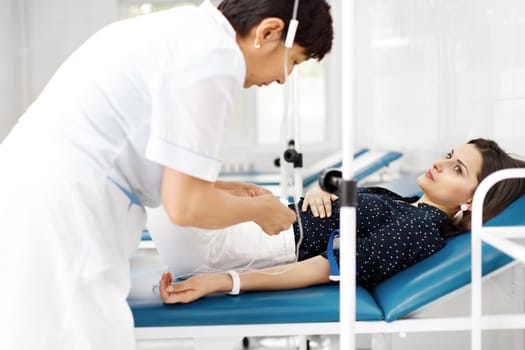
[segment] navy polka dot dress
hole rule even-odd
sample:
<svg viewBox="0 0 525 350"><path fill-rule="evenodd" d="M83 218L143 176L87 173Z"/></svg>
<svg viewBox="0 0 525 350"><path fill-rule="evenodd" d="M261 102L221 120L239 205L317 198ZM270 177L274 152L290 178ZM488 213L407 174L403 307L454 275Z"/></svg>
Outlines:
<svg viewBox="0 0 525 350"><path fill-rule="evenodd" d="M356 216L357 226L356 234L357 240L356 252L357 256L357 283L367 288L372 288L381 281L389 277L441 249L446 244L446 240L440 233L440 226L448 218L444 212L430 205L420 204L417 207L409 203L416 201L418 197L406 198L380 187L358 188ZM303 227L303 239L299 249L299 260L304 260L314 256L321 255L326 256L326 249L329 236L332 231L339 228L339 201L334 201L333 206L333 215L328 218L322 218L314 217L310 210L300 214ZM299 231L297 221L294 226L296 244L299 238ZM335 251L336 257L339 261L338 251ZM299 204L299 209L302 204L302 198Z"/></svg>

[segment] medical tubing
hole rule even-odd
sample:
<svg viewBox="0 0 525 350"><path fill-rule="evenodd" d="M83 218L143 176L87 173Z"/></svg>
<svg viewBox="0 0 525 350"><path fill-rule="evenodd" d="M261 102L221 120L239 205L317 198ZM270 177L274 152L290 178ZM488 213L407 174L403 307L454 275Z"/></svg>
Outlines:
<svg viewBox="0 0 525 350"><path fill-rule="evenodd" d="M304 236L303 231L303 227L300 213L297 201L294 201L294 207L296 212L298 228L299 228L299 238L296 244L295 253L296 251L295 262L299 262L299 250L303 240ZM296 198L295 195L294 198Z"/></svg>
<svg viewBox="0 0 525 350"><path fill-rule="evenodd" d="M285 38L285 42L284 75L284 79L283 83L286 83L288 72L288 50L292 47L295 40L295 35L298 27L298 23L297 16L298 10L299 0L295 0L293 6L292 17L289 24L287 34ZM286 44L291 42L291 46Z"/></svg>
<svg viewBox="0 0 525 350"><path fill-rule="evenodd" d="M259 269L250 269L247 267L253 263L253 261L246 266L242 268L235 269L235 271L240 272L252 272L265 275L280 275L290 271L297 267L297 262L289 263L285 265L281 265L283 269L275 272L263 271ZM229 274L233 269L224 270L220 270L201 272L197 271L207 266L203 265L192 272L178 275L172 277L174 282L180 281L189 278L194 275L202 273L219 274ZM158 282L152 284L152 291L151 289L153 295L160 295L160 283ZM239 287L241 287L240 284L240 279L239 282ZM267 268L272 267L271 265ZM231 295L236 295L235 293Z"/></svg>
<svg viewBox="0 0 525 350"><path fill-rule="evenodd" d="M292 20L297 20L297 14L298 10L299 0L295 0L294 3L292 18Z"/></svg>
<svg viewBox="0 0 525 350"><path fill-rule="evenodd" d="M293 45L295 38L296 31L298 26L297 16L299 0L294 0L292 17L290 21L287 34L285 40L284 62L283 66L284 70L283 78L284 89L284 95L283 118L281 126L281 144L288 145L290 140L292 139L288 127L290 127L289 123L290 109L290 98L292 98L288 81L288 72L289 50ZM299 234L299 238L296 245L296 254L295 261L297 262L299 258L299 249L304 236L300 213L297 202L298 197L295 184L295 168L288 165L286 161L281 161L281 167L283 175L282 181L286 183L284 196L288 197L290 187L298 223ZM295 113L295 119L297 119L297 113ZM296 112L296 105L293 111ZM294 122L293 127L297 127ZM295 97L292 101L296 102Z"/></svg>
<svg viewBox="0 0 525 350"><path fill-rule="evenodd" d="M297 15L299 0L295 0L294 2L292 18L290 21L287 33L285 40L285 46L286 48L290 48L293 46L295 39L296 32L298 28L298 24Z"/></svg>
<svg viewBox="0 0 525 350"><path fill-rule="evenodd" d="M295 185L295 167L283 159L281 162L282 176L281 180L285 183L283 196L288 197L290 190L293 199L295 212L297 217L299 233L299 238L296 245L295 260L297 262L299 258L299 249L303 239L304 235L300 212L298 206L298 198L297 189ZM290 117L291 112L290 109L290 98L296 103L295 96L291 96L291 90L295 95L295 90L291 89L290 82L284 86L284 97L283 118L281 126L281 143L287 147L289 146L290 141L293 137L289 131L291 128L297 128L296 123L291 124ZM285 76L287 75L288 49L285 49L285 60L284 64L285 70ZM295 119L297 119L297 114L294 112Z"/></svg>

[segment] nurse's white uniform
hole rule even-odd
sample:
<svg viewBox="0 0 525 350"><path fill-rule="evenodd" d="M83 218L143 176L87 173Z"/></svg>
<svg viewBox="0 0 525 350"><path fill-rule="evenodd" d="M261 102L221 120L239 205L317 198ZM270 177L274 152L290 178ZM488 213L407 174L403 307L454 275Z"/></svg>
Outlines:
<svg viewBox="0 0 525 350"><path fill-rule="evenodd" d="M235 42L235 32L225 18L209 2L197 7L187 7L115 23L95 34L65 62L0 147L0 220L3 251L0 255L1 286L0 291L0 349L134 349L133 320L126 301L129 288L129 257L137 247L145 220L145 207L159 206L162 168L166 166L205 180L215 181L220 168L219 151L225 117L231 114L234 100L244 84L245 66L242 54Z"/></svg>

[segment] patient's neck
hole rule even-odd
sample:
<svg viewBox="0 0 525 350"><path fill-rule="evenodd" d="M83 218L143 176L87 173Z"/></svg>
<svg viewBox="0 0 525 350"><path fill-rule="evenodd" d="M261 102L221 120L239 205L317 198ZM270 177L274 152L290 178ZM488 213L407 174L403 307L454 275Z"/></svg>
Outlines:
<svg viewBox="0 0 525 350"><path fill-rule="evenodd" d="M431 200L425 195L423 195L420 199L413 203L412 204L416 206L417 206L421 203L423 203L437 208L444 212L447 216L451 217L455 214L454 210L452 210L434 202Z"/></svg>

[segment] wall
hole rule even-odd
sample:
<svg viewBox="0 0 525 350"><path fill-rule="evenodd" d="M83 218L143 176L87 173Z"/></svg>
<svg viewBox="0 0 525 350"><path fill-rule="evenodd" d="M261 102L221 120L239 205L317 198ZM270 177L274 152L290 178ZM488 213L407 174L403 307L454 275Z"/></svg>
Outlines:
<svg viewBox="0 0 525 350"><path fill-rule="evenodd" d="M355 141L360 146L402 150L405 154L402 168L412 170L426 169L434 158L472 137L482 136L496 139L509 151L525 155L525 39L525 1L519 0L356 0L356 130ZM37 96L59 64L90 35L104 25L115 20L119 15L118 0L0 0L0 142L19 116ZM339 68L330 69L333 82L327 86L327 94L331 99L337 94ZM331 116L341 116L333 98L326 103ZM334 47L334 52L328 60L336 64L338 47ZM339 0L332 0L333 9L337 11Z"/></svg>
<svg viewBox="0 0 525 350"><path fill-rule="evenodd" d="M471 138L481 136L495 139L508 150L525 156L525 43L522 35L525 31L525 1L519 0L357 0L356 5L356 83L357 143L375 147L402 149L405 153L405 165L412 169L429 167L431 159Z"/></svg>
<svg viewBox="0 0 525 350"><path fill-rule="evenodd" d="M16 85L16 77L17 69L15 65L17 53L15 50L15 42L17 38L15 33L15 27L17 19L14 15L14 9L15 1L0 0L0 7L1 8L0 15L0 140L2 140L7 131L11 126L14 121L14 117L16 108L17 93L18 89Z"/></svg>
<svg viewBox="0 0 525 350"><path fill-rule="evenodd" d="M0 63L0 142L4 138L21 114L38 95L52 75L63 61L92 34L100 28L116 19L118 10L117 1L97 0L86 1L82 0L0 0Z"/></svg>

